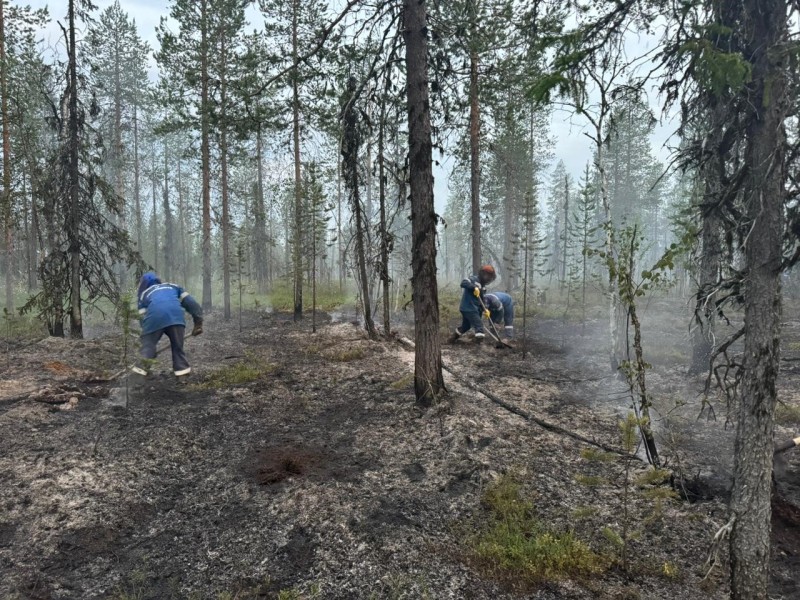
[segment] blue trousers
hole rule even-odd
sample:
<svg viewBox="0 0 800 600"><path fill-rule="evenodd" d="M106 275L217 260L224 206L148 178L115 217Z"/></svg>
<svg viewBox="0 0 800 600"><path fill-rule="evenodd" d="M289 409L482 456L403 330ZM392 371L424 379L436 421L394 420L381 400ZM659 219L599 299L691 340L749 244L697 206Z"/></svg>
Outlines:
<svg viewBox="0 0 800 600"><path fill-rule="evenodd" d="M480 313L476 311L461 311L462 317L462 325L458 328L458 332L462 335L468 332L472 327L476 333L484 334L484 328Z"/></svg>
<svg viewBox="0 0 800 600"><path fill-rule="evenodd" d="M172 325L148 334L141 335L141 345L140 354L143 359L156 359L157 345L162 336L166 335L170 341L170 346L172 357L173 369L176 375L187 375L190 371L190 366L183 349L185 330L185 326L181 325Z"/></svg>

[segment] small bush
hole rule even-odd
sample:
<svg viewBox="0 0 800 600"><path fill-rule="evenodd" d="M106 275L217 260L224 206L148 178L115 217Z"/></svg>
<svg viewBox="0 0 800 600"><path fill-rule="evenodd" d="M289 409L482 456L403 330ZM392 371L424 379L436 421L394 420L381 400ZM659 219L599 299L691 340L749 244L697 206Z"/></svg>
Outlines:
<svg viewBox="0 0 800 600"><path fill-rule="evenodd" d="M577 475L575 478L576 482L582 485L589 487L598 487L604 485L608 483L606 479L602 477L597 476L581 475Z"/></svg>
<svg viewBox="0 0 800 600"><path fill-rule="evenodd" d="M638 477L636 478L635 483L640 486L655 485L660 485L664 483L669 479L671 472L665 469L653 468L655 469L649 469Z"/></svg>
<svg viewBox="0 0 800 600"><path fill-rule="evenodd" d="M348 362L364 358L365 354L364 348L359 347L348 349L333 353L328 356L329 359L335 362Z"/></svg>
<svg viewBox="0 0 800 600"><path fill-rule="evenodd" d="M391 383L390 388L394 390L403 390L411 386L414 380L414 376L413 373L409 373L400 379Z"/></svg>
<svg viewBox="0 0 800 600"><path fill-rule="evenodd" d="M588 519L599 514L599 509L595 507L587 506L581 506L574 509L572 513L573 520L581 520Z"/></svg>
<svg viewBox="0 0 800 600"><path fill-rule="evenodd" d="M46 328L42 321L35 317L29 314L21 315L4 310L0 315L0 338L19 341L34 340L42 339L48 335Z"/></svg>
<svg viewBox="0 0 800 600"><path fill-rule="evenodd" d="M800 406L789 405L781 402L776 408L775 418L777 423L781 425L792 425L800 423Z"/></svg>
<svg viewBox="0 0 800 600"><path fill-rule="evenodd" d="M592 462L610 462L616 460L617 456L616 454L609 452L605 452L595 448L588 448L581 450L580 454L583 459Z"/></svg>
<svg viewBox="0 0 800 600"><path fill-rule="evenodd" d="M215 389L247 384L258 380L275 371L275 365L265 363L255 359L239 362L225 366L210 373L198 387L205 389Z"/></svg>
<svg viewBox="0 0 800 600"><path fill-rule="evenodd" d="M662 576L668 579L676 579L679 575L679 571L678 567L673 563L668 561L663 563L661 571Z"/></svg>
<svg viewBox="0 0 800 600"><path fill-rule="evenodd" d="M279 591L277 596L278 600L315 600L320 597L320 588L318 584L312 584L308 592L304 593L296 587L294 588L284 589Z"/></svg>
<svg viewBox="0 0 800 600"><path fill-rule="evenodd" d="M533 517L533 504L521 496L519 484L511 476L504 476L495 484L488 488L482 500L491 513L488 526L470 540L470 545L479 565L494 574L501 574L503 578L516 585L532 586L543 582L582 577L603 571L606 561L594 552L571 532L557 532L549 530Z"/></svg>

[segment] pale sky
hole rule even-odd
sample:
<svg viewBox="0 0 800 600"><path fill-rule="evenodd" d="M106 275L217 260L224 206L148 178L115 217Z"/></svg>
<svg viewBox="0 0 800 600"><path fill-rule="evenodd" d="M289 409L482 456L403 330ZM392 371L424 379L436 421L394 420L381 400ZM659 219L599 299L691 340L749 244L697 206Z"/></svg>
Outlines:
<svg viewBox="0 0 800 600"><path fill-rule="evenodd" d="M554 164L559 160L563 160L569 172L578 180L586 164L592 157L591 142L583 133L586 124L581 117L571 115L564 111L554 111L551 120L551 138L554 143L552 150ZM120 0L121 8L135 19L141 37L147 41L154 50L158 47L155 31L161 17L167 14L169 4L164 0ZM34 9L49 5L52 20L44 36L49 46L63 45L60 39L61 33L54 19L64 20L66 9L62 2L47 2L43 0L27 0L26 4L30 4ZM434 166L435 187L435 202L437 211L441 213L444 209L448 194L448 177L454 161L445 156L440 167ZM652 145L657 156L663 161L667 160L669 153L664 146L676 127L677 122L667 122L657 126ZM646 51L656 42L655 38L636 38L632 43L636 50ZM252 25L260 25L261 18L256 9L251 6L248 16ZM97 14L112 4L114 0L94 0L98 9ZM650 100L657 116L661 116L657 99L654 93ZM151 58L151 77L155 78L157 71L155 63Z"/></svg>

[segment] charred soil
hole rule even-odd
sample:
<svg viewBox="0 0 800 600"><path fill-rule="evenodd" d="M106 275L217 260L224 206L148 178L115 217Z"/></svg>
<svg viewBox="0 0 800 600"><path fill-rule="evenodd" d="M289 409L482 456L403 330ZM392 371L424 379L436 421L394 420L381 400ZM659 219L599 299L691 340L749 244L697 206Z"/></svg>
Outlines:
<svg viewBox="0 0 800 600"><path fill-rule="evenodd" d="M603 445L621 449L619 419L626 411L624 389L592 346L569 324L546 320L531 327L531 354L523 361L519 352L463 343L445 347L447 401L423 412L415 407L412 390L413 354L395 342L371 342L352 324L328 323L312 335L309 323L293 324L287 315L250 312L242 332L210 315L204 336L186 341L194 371L188 383L176 383L163 356L158 368L165 372L140 382L102 381L120 368L122 340L111 334L87 341L49 340L16 346L0 382L0 598L59 599L273 598L278 596L304 598L625 598L726 597L724 566L705 578L710 538L725 521L724 487L708 484L713 467L698 449L670 453L673 468L698 473L698 485L713 488L693 503L648 490L672 490L669 480L642 482L647 466L632 459L626 484L626 459L542 428L493 402L475 388ZM503 569L477 559L472 541L492 517L485 501L486 491L506 474L514 474L538 521L555 533L571 533L603 558L602 569L590 576L522 585ZM798 549L797 509L790 475L775 511L773 597L795 598ZM655 366L654 385L658 393L687 380L676 363ZM661 428L675 439L691 434L687 422ZM628 565L623 571L617 537L627 530Z"/></svg>

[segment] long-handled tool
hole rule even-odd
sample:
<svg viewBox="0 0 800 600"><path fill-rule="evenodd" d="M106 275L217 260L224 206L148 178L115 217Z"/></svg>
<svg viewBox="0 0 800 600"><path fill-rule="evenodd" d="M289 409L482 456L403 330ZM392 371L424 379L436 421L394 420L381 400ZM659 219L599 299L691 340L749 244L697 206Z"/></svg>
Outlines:
<svg viewBox="0 0 800 600"><path fill-rule="evenodd" d="M498 345L506 348L513 349L513 346L507 343L502 341L493 321L490 316L488 320L490 325L492 337L494 338ZM489 312L482 299L480 296L477 296L483 310L483 314Z"/></svg>

